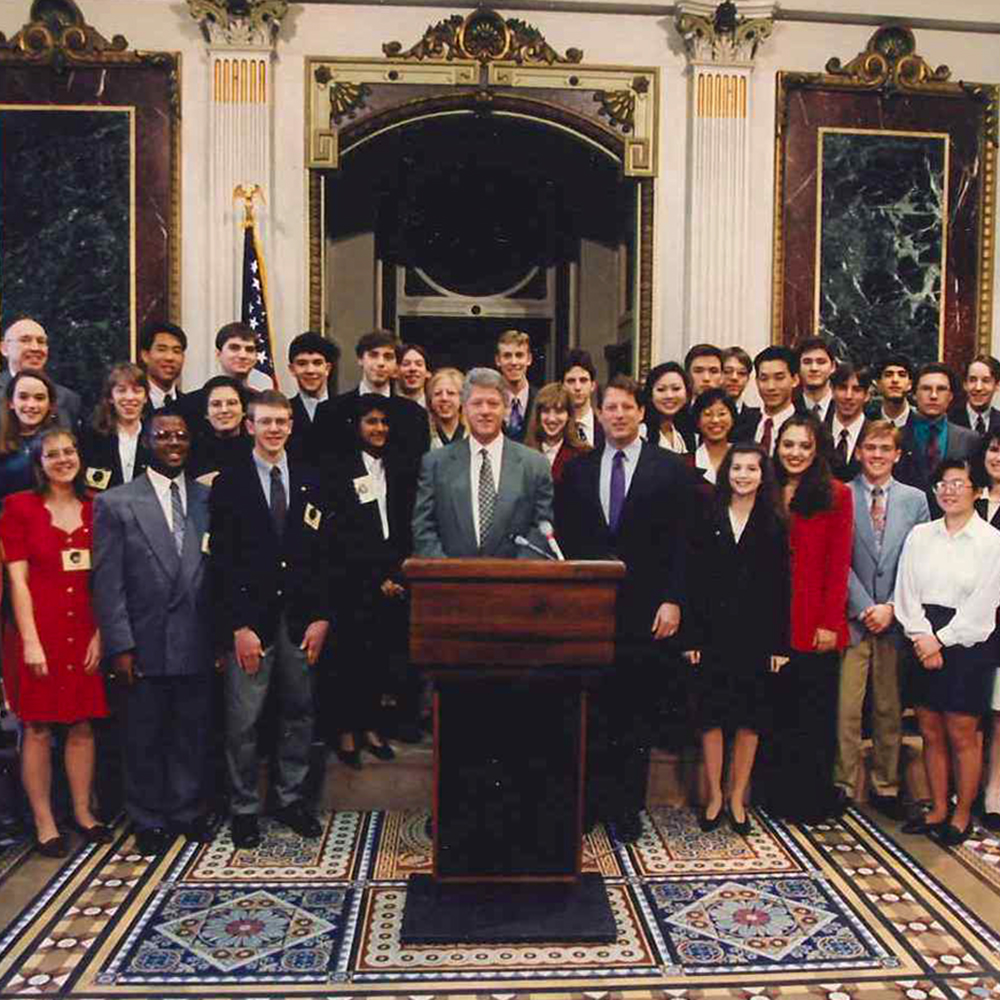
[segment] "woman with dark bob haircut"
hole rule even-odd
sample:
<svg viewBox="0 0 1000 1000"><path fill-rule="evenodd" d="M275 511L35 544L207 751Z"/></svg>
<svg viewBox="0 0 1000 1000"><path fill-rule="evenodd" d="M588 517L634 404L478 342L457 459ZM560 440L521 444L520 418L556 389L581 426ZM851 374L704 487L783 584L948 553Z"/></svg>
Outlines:
<svg viewBox="0 0 1000 1000"><path fill-rule="evenodd" d="M988 707L997 660L996 619L1000 596L1000 533L975 513L975 498L984 483L975 476L972 463L964 459L947 459L938 465L931 482L942 517L913 527L900 556L895 593L895 612L921 667L915 672L914 701L924 746L924 764L933 799L930 811L903 824L903 832L928 834L947 846L960 845L972 831L971 811L980 786L982 754L978 731L979 720ZM949 809L949 770L954 772L957 802Z"/></svg>
<svg viewBox="0 0 1000 1000"><path fill-rule="evenodd" d="M689 403L692 396L691 381L685 369L676 362L665 362L654 367L647 376L642 393L646 439L652 445L661 447L681 455L693 455L695 444L690 420Z"/></svg>
<svg viewBox="0 0 1000 1000"><path fill-rule="evenodd" d="M829 438L815 416L795 414L781 426L775 447L776 475L789 524L791 611L790 620L791 659L775 677L775 727L767 756L770 764L765 790L767 810L780 817L803 822L818 822L842 812L844 804L833 782L839 678L839 653L849 642L846 608L853 535L853 503L850 489L831 476Z"/></svg>
<svg viewBox="0 0 1000 1000"><path fill-rule="evenodd" d="M696 568L689 631L694 646L684 655L697 668L696 701L708 790L704 812L698 820L703 831L716 829L726 811L734 831L745 835L751 831L744 803L760 734L770 731L773 675L788 662L789 600L789 559L787 530L770 459L759 444L734 444L722 461L705 544L692 562ZM722 787L723 731L735 731L727 808Z"/></svg>

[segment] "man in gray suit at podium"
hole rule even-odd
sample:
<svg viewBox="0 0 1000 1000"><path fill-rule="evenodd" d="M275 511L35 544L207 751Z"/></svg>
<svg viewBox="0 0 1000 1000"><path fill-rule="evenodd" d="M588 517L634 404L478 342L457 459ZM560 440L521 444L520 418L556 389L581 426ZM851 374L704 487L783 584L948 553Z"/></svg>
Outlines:
<svg viewBox="0 0 1000 1000"><path fill-rule="evenodd" d="M848 612L851 645L842 654L838 722L838 745L834 780L845 795L852 796L861 760L862 714L869 677L872 691L873 761L869 802L889 817L900 818L899 765L901 738L901 714L899 666L901 636L895 622L893 600L898 564L905 539L915 525L929 520L928 502L923 491L893 479L893 470L900 457L902 432L888 420L870 421L861 432L857 449L862 470L850 483L854 508L854 537L849 581Z"/></svg>
<svg viewBox="0 0 1000 1000"><path fill-rule="evenodd" d="M413 518L414 556L428 558L490 557L497 558L542 557L548 544L538 525L552 521L553 485L548 461L542 454L504 436L502 429L510 394L501 375L492 369L474 368L467 374L461 395L463 410L469 426L469 437L423 455Z"/></svg>

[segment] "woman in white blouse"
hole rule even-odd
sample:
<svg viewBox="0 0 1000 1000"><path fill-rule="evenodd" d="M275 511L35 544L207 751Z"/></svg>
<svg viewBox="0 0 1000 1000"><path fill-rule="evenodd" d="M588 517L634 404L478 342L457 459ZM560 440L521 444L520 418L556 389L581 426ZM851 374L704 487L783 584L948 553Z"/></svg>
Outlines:
<svg viewBox="0 0 1000 1000"><path fill-rule="evenodd" d="M977 513L993 527L1000 528L1000 433L987 433L983 440L981 449L977 457L976 469L987 483L975 505ZM983 824L992 831L1000 831L1000 669L995 674L990 705L992 712L992 734L990 740L989 760L984 795Z"/></svg>
<svg viewBox="0 0 1000 1000"><path fill-rule="evenodd" d="M901 555L895 591L895 613L912 645L920 667L916 675L914 698L924 746L924 762L932 797L931 811L904 824L903 832L930 834L947 846L961 844L972 830L971 810L979 788L982 760L977 722L988 706L996 660L995 634L997 609L1000 604L1000 533L975 514L977 476L968 460L944 460L932 478L935 495L944 517L913 527ZM949 750L954 768L957 802L949 817Z"/></svg>
<svg viewBox="0 0 1000 1000"><path fill-rule="evenodd" d="M646 440L674 453L684 455L693 454L695 448L688 407L692 394L690 379L682 366L675 362L666 362L654 367L647 376L643 393L645 412Z"/></svg>
<svg viewBox="0 0 1000 1000"><path fill-rule="evenodd" d="M525 441L526 445L542 452L548 460L555 485L560 482L567 462L591 448L581 440L575 419L570 419L572 411L571 403L568 392L561 383L549 383L539 390L532 409Z"/></svg>
<svg viewBox="0 0 1000 1000"><path fill-rule="evenodd" d="M149 394L147 377L141 368L128 362L119 362L111 367L105 380L100 399L95 410L91 428L85 433L82 447L86 485L92 491L98 491L128 483L145 471L150 456L142 439L142 421Z"/></svg>
<svg viewBox="0 0 1000 1000"><path fill-rule="evenodd" d="M723 388L710 388L697 397L692 408L692 421L702 441L695 451L695 467L702 472L705 481L716 485L718 471L731 447L730 438L737 419L735 404Z"/></svg>

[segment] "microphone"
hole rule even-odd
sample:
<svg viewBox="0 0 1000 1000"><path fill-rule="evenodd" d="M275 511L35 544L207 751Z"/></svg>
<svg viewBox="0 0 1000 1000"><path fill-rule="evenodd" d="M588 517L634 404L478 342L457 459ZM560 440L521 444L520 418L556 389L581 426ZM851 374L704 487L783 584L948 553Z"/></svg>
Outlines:
<svg viewBox="0 0 1000 1000"><path fill-rule="evenodd" d="M565 557L560 548L554 534L553 525L547 521L541 521L537 526L547 542L549 548L554 554L557 560L561 561L565 561Z"/></svg>
<svg viewBox="0 0 1000 1000"><path fill-rule="evenodd" d="M529 549L539 555L550 560L555 561L555 557L541 548L535 545L522 535L511 534L510 538L516 546Z"/></svg>

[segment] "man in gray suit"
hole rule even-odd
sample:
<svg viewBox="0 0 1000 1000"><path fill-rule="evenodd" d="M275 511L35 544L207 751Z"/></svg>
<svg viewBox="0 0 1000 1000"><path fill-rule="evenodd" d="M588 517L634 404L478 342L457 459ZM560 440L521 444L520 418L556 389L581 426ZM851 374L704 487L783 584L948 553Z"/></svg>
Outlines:
<svg viewBox="0 0 1000 1000"><path fill-rule="evenodd" d="M542 454L503 436L503 422L509 403L509 391L502 376L492 369L474 368L467 374L460 399L469 428L469 438L423 455L413 518L414 554L419 557L446 558L483 556L497 558L532 557L546 550L547 543L538 526L552 520L553 485L548 461ZM514 541L520 536L536 549Z"/></svg>
<svg viewBox="0 0 1000 1000"><path fill-rule="evenodd" d="M902 818L898 775L901 738L901 713L899 670L899 630L896 626L893 602L898 562L907 535L914 526L930 519L925 492L894 480L892 472L900 457L901 431L887 419L866 423L857 446L862 470L850 483L854 507L854 536L849 584L848 611L851 645L842 653L838 718L838 745L834 780L848 797L853 793L861 758L861 722L867 684L871 677L874 754L869 802L890 818Z"/></svg>
<svg viewBox="0 0 1000 1000"><path fill-rule="evenodd" d="M6 360L6 368L0 375L0 394L5 390L10 380L20 371L44 371L48 358L49 350L47 333L38 322L26 315L15 318L5 329L0 344L0 352ZM80 426L82 405L81 397L71 389L56 383L56 404L61 424L76 433Z"/></svg>
<svg viewBox="0 0 1000 1000"><path fill-rule="evenodd" d="M118 678L125 686L125 794L127 811L135 826L138 851L147 856L164 852L178 833L200 842L211 838L201 813L210 712L210 685L213 663L209 582L208 489L183 475L191 444L185 418L167 407L152 414L147 430L152 461L145 475L98 496L94 506L94 604L105 652Z"/></svg>

